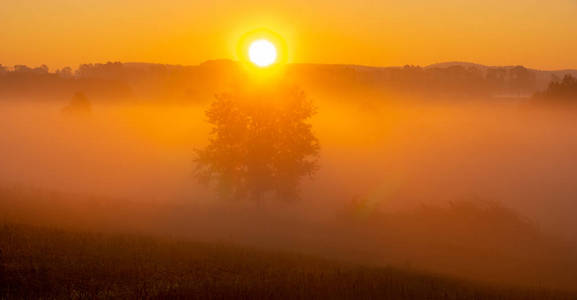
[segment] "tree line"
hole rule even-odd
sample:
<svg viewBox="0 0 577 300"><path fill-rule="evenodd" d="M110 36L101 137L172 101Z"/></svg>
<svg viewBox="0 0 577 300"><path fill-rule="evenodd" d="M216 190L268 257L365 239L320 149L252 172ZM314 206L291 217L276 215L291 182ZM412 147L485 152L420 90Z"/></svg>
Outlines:
<svg viewBox="0 0 577 300"><path fill-rule="evenodd" d="M565 87L571 84L563 78L559 80L554 73L539 72L522 66L506 67L493 67L457 65L430 67L411 66L382 68L339 65L319 65L295 64L287 66L285 74L287 80L312 92L318 91L342 95L352 94L356 95L371 94L375 96L401 95L431 97L453 97L457 98L506 96L511 97L527 97L536 93L548 97L568 97ZM244 77L242 68L232 61L221 61L210 61L197 66L185 66L138 63L127 63L113 62L81 65L76 69L65 67L51 71L47 66L31 67L20 65L9 67L0 65L0 98L8 98L16 96L69 97L80 90L93 98L131 98L158 100L175 99L186 101L209 101L213 95L242 84ZM547 88L548 81L552 84Z"/></svg>

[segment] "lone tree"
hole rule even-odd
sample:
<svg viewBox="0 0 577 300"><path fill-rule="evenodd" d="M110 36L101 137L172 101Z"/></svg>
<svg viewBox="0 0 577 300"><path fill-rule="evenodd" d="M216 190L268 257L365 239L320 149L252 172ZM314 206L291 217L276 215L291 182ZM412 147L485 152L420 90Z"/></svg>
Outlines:
<svg viewBox="0 0 577 300"><path fill-rule="evenodd" d="M62 111L64 114L71 115L82 116L86 116L90 115L92 110L90 101L87 98L83 92L76 92L71 100L68 105L63 108Z"/></svg>
<svg viewBox="0 0 577 300"><path fill-rule="evenodd" d="M303 91L296 88L281 88L272 92L247 93L243 92L218 95L205 114L212 127L209 146L196 152L196 178L207 184L214 181L221 197L229 199L251 199L260 203L266 194L274 195L283 200L292 200L298 198L298 187L300 179L304 176L312 176L318 168L319 142L312 132L309 120L317 112Z"/></svg>

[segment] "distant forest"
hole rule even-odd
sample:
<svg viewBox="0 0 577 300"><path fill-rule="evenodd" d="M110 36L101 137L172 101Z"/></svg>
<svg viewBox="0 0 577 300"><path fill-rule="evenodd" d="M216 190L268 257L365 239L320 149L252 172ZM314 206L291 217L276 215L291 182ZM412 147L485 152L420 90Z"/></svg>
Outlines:
<svg viewBox="0 0 577 300"><path fill-rule="evenodd" d="M559 98L570 99L577 98L577 70L545 71L529 69L522 66L491 67L466 63L445 63L423 67L415 66L393 67L369 67L348 65L288 64L285 74L287 80L309 92L327 95L394 96L399 95L416 97L507 98ZM238 64L228 60L216 60L193 66L163 65L159 64L111 62L102 64L82 64L75 70L68 67L52 71L45 65L33 68L23 65L8 67L0 65L0 100L30 98L53 99L68 99L77 92L82 92L92 99L147 101L170 101L203 102L210 100L214 94L234 89L240 85L246 77Z"/></svg>

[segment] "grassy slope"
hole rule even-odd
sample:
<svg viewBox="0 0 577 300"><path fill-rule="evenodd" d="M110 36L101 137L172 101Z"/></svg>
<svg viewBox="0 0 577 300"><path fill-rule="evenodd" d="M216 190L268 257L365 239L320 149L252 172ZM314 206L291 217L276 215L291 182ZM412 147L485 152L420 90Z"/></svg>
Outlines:
<svg viewBox="0 0 577 300"><path fill-rule="evenodd" d="M406 272L388 268L378 268L333 262L295 254L271 252L213 244L203 244L167 239L154 239L136 236L77 233L28 226L2 225L0 229L0 298L21 298L25 297L62 298L78 297L83 298L229 298L362 298L397 299L573 299L572 295L543 291L509 289L486 286L430 275Z"/></svg>

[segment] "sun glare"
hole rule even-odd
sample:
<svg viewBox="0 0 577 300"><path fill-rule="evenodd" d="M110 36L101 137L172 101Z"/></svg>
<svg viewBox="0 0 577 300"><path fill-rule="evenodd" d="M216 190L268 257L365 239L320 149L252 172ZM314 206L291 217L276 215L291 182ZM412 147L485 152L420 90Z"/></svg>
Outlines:
<svg viewBox="0 0 577 300"><path fill-rule="evenodd" d="M277 50L274 44L267 40L263 39L259 39L251 43L249 47L248 52L249 60L256 65L260 67L266 67L274 63L277 59Z"/></svg>

